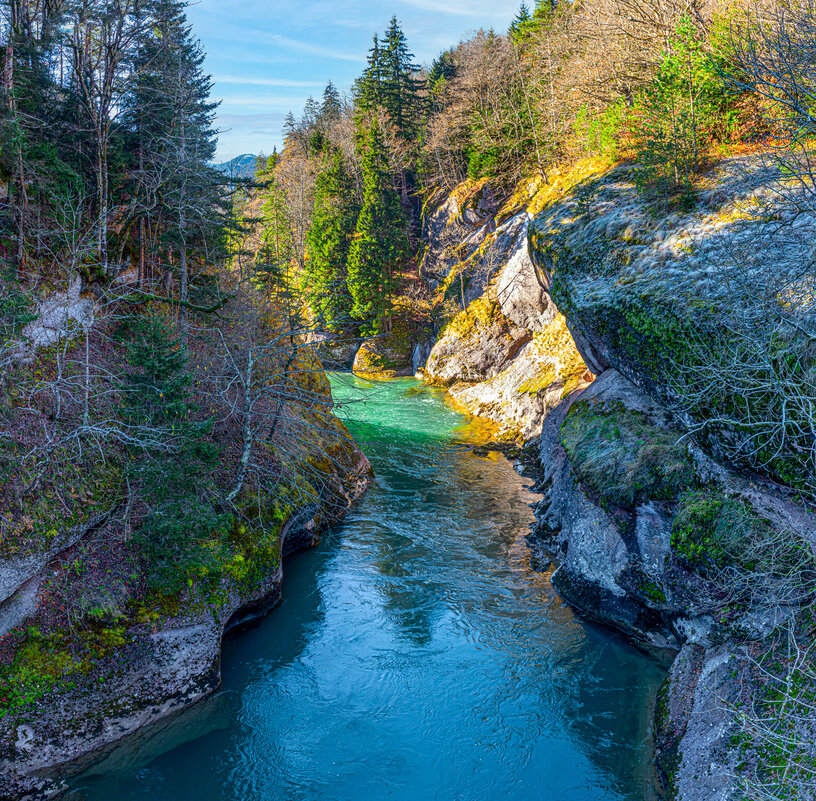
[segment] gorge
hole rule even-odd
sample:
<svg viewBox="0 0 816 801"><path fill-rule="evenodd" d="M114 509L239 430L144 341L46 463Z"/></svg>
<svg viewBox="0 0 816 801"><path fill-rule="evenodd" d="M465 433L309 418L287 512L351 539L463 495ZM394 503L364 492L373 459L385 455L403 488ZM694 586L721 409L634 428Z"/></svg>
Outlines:
<svg viewBox="0 0 816 801"><path fill-rule="evenodd" d="M387 785L389 797L533 799L545 795L577 801L651 798L650 713L666 663L636 651L619 637L583 622L554 594L545 574L531 572L526 541L533 515L527 505L535 498L501 455L474 456L460 416L446 408L442 396L408 379L373 384L340 374L332 379L340 414L369 457L377 478L357 508L316 550L293 557L285 566L284 601L261 625L225 644L223 686L217 695L174 726L180 740L200 736L131 773L145 754L112 755L107 779L80 779L74 799L141 798L259 798L347 799L379 796ZM146 751L169 750L173 736Z"/></svg>
<svg viewBox="0 0 816 801"><path fill-rule="evenodd" d="M816 766L816 173L813 169L816 9L810 2L600 0L523 3L506 29L478 28L420 67L396 15L359 60L363 72L287 117L271 154L217 163L218 107L184 0L0 1L0 800L379 798L676 801L814 801ZM242 76L248 86L298 90L309 85L290 73ZM310 44L299 52L351 62L358 57ZM256 34L291 48L264 16Z"/></svg>

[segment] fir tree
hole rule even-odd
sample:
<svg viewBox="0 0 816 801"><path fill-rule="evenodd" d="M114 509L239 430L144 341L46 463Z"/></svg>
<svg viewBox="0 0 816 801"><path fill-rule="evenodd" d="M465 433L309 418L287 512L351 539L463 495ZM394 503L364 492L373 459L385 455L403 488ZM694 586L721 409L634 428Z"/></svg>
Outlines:
<svg viewBox="0 0 816 801"><path fill-rule="evenodd" d="M363 322L364 332L377 332L382 328L390 308L397 268L407 252L406 224L398 194L395 190L389 170L386 148L380 127L376 121L370 125L366 134L362 162L364 188L363 201L348 259L348 287L353 301L352 317Z"/></svg>
<svg viewBox="0 0 816 801"><path fill-rule="evenodd" d="M421 95L423 83L417 76L419 68L414 62L414 57L408 48L406 38L395 15L393 16L385 35L383 100L382 104L389 114L401 135L409 140L416 138L419 131L424 104Z"/></svg>
<svg viewBox="0 0 816 801"><path fill-rule="evenodd" d="M291 109L286 115L282 131L284 147L292 146L294 144L297 133L297 122Z"/></svg>
<svg viewBox="0 0 816 801"><path fill-rule="evenodd" d="M422 94L424 83L417 77L419 70L407 45L407 41L396 17L392 17L382 41L375 35L365 71L354 87L359 119L375 108L381 107L388 113L399 134L409 141L418 136L425 106Z"/></svg>
<svg viewBox="0 0 816 801"><path fill-rule="evenodd" d="M310 227L306 237L307 247L304 280L304 291L315 319L330 330L338 330L350 319L351 299L347 285L346 269L351 237L354 230L358 211L354 198L354 186L346 170L342 155L339 151L334 151L316 180L314 210Z"/></svg>
<svg viewBox="0 0 816 801"><path fill-rule="evenodd" d="M264 186L261 223L262 233L262 241L256 270L269 288L281 288L288 268L292 260L294 253L291 230L288 218L288 200L285 192L276 180L275 169L281 158L276 150L269 158L265 169L258 177Z"/></svg>
<svg viewBox="0 0 816 801"><path fill-rule="evenodd" d="M524 36L528 25L531 19L529 9L525 2L522 3L510 26L508 33L512 41L517 42L521 40Z"/></svg>
<svg viewBox="0 0 816 801"><path fill-rule="evenodd" d="M314 97L310 95L307 100L304 109L302 120L304 127L310 129L314 127L318 124L320 115L320 104L316 101Z"/></svg>
<svg viewBox="0 0 816 801"><path fill-rule="evenodd" d="M180 342L170 336L166 323L157 317L151 316L146 318L138 318L130 324L127 356L130 369L124 376L125 386L124 403L125 417L133 423L149 427L177 428L186 419L190 410L190 393L191 379L186 370L187 360L186 353Z"/></svg>
<svg viewBox="0 0 816 801"><path fill-rule="evenodd" d="M354 84L354 94L358 113L364 114L381 105L383 101L382 89L384 68L383 59L383 54L377 33L373 38L373 44L369 52L366 68Z"/></svg>
<svg viewBox="0 0 816 801"><path fill-rule="evenodd" d="M134 172L139 176L137 191L143 198L139 214L152 213L152 228L161 232L159 253L169 251L176 253L173 265L178 271L180 300L187 302L196 264L200 265L215 255L214 248L223 242L227 210L220 193L221 177L210 165L215 153L214 115L217 104L210 101L211 79L203 70L204 55L187 22L185 0L148 0L141 8L147 18L134 65L138 77L128 101L127 117L136 133Z"/></svg>
<svg viewBox="0 0 816 801"><path fill-rule="evenodd" d="M333 82L329 81L324 91L320 114L321 120L324 124L330 124L339 119L342 111L342 102L340 94Z"/></svg>
<svg viewBox="0 0 816 801"><path fill-rule="evenodd" d="M427 77L427 81L429 88L432 92L438 92L443 82L450 80L456 73L456 65L454 55L452 51L448 50L443 52L433 61Z"/></svg>

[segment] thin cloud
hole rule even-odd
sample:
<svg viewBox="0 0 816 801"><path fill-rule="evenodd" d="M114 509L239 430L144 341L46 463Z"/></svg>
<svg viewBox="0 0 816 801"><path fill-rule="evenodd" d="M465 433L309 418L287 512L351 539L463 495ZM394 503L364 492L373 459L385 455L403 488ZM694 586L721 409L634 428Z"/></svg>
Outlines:
<svg viewBox="0 0 816 801"><path fill-rule="evenodd" d="M454 0L450 1L440 0L403 0L406 5L412 7L453 16L473 17L478 15L497 18L506 16L503 10L496 9L496 5L482 4L482 7L466 0Z"/></svg>
<svg viewBox="0 0 816 801"><path fill-rule="evenodd" d="M323 83L315 81L292 80L271 78L264 78L248 76L240 76L228 75L226 76L215 76L213 80L218 84L277 87L286 88L299 88L322 87Z"/></svg>
<svg viewBox="0 0 816 801"><path fill-rule="evenodd" d="M324 58L359 63L364 60L366 54L362 54L357 53L353 54L335 50L324 46L311 44L279 35L280 34L269 34L270 39L290 49Z"/></svg>
<svg viewBox="0 0 816 801"><path fill-rule="evenodd" d="M270 97L243 96L237 97L226 97L222 99L222 108L236 107L258 107L277 106L286 109L292 107L293 103L297 104L299 97L286 96Z"/></svg>

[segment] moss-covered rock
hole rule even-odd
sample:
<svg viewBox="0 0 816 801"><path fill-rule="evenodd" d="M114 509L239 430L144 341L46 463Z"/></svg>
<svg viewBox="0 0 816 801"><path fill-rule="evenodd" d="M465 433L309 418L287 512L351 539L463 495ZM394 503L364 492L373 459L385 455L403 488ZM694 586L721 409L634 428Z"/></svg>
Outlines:
<svg viewBox="0 0 816 801"><path fill-rule="evenodd" d="M681 433L651 425L643 415L628 410L620 403L605 403L597 398L576 403L571 409L561 429L561 440L571 464L579 478L593 490L605 503L629 509L650 500L673 500L695 483L695 470L685 445L680 443Z"/></svg>
<svg viewBox="0 0 816 801"><path fill-rule="evenodd" d="M397 326L388 333L364 341L357 352L353 364L353 372L360 377L377 380L383 380L401 376L408 376L413 374L412 363L412 355L415 344L410 335L404 328Z"/></svg>
<svg viewBox="0 0 816 801"><path fill-rule="evenodd" d="M711 173L694 209L657 218L638 197L630 167L616 167L572 192L554 198L530 225L529 242L538 278L567 319L587 364L597 372L611 366L684 417L700 443L718 458L740 468L749 467L816 498L816 461L804 418L786 415L784 408L812 402L816 360L812 348L808 307L809 287L798 243L816 234L816 217L798 218L795 236L780 235L767 221L779 216L768 175L762 174L760 161L732 158ZM760 426L757 421L784 419L784 426ZM785 297L785 314L772 312L780 297ZM785 317L797 317L799 324L786 323Z"/></svg>

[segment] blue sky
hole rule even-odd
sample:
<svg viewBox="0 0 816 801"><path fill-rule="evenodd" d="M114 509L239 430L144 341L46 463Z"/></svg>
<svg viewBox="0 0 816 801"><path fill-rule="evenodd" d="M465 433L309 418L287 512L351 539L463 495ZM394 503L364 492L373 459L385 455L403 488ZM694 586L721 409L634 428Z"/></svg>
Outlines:
<svg viewBox="0 0 816 801"><path fill-rule="evenodd" d="M243 153L267 153L280 144L283 119L290 109L299 115L309 94L320 97L329 78L344 93L363 68L373 34L384 30L392 14L397 14L419 63L428 63L442 50L460 41L467 33L482 27L505 31L517 10L520 0L402 0L384 5L376 2L345 0L194 0L187 13L207 54L206 69L214 78L213 98L223 101L219 111L218 125L223 132L219 139L218 160L226 160Z"/></svg>

